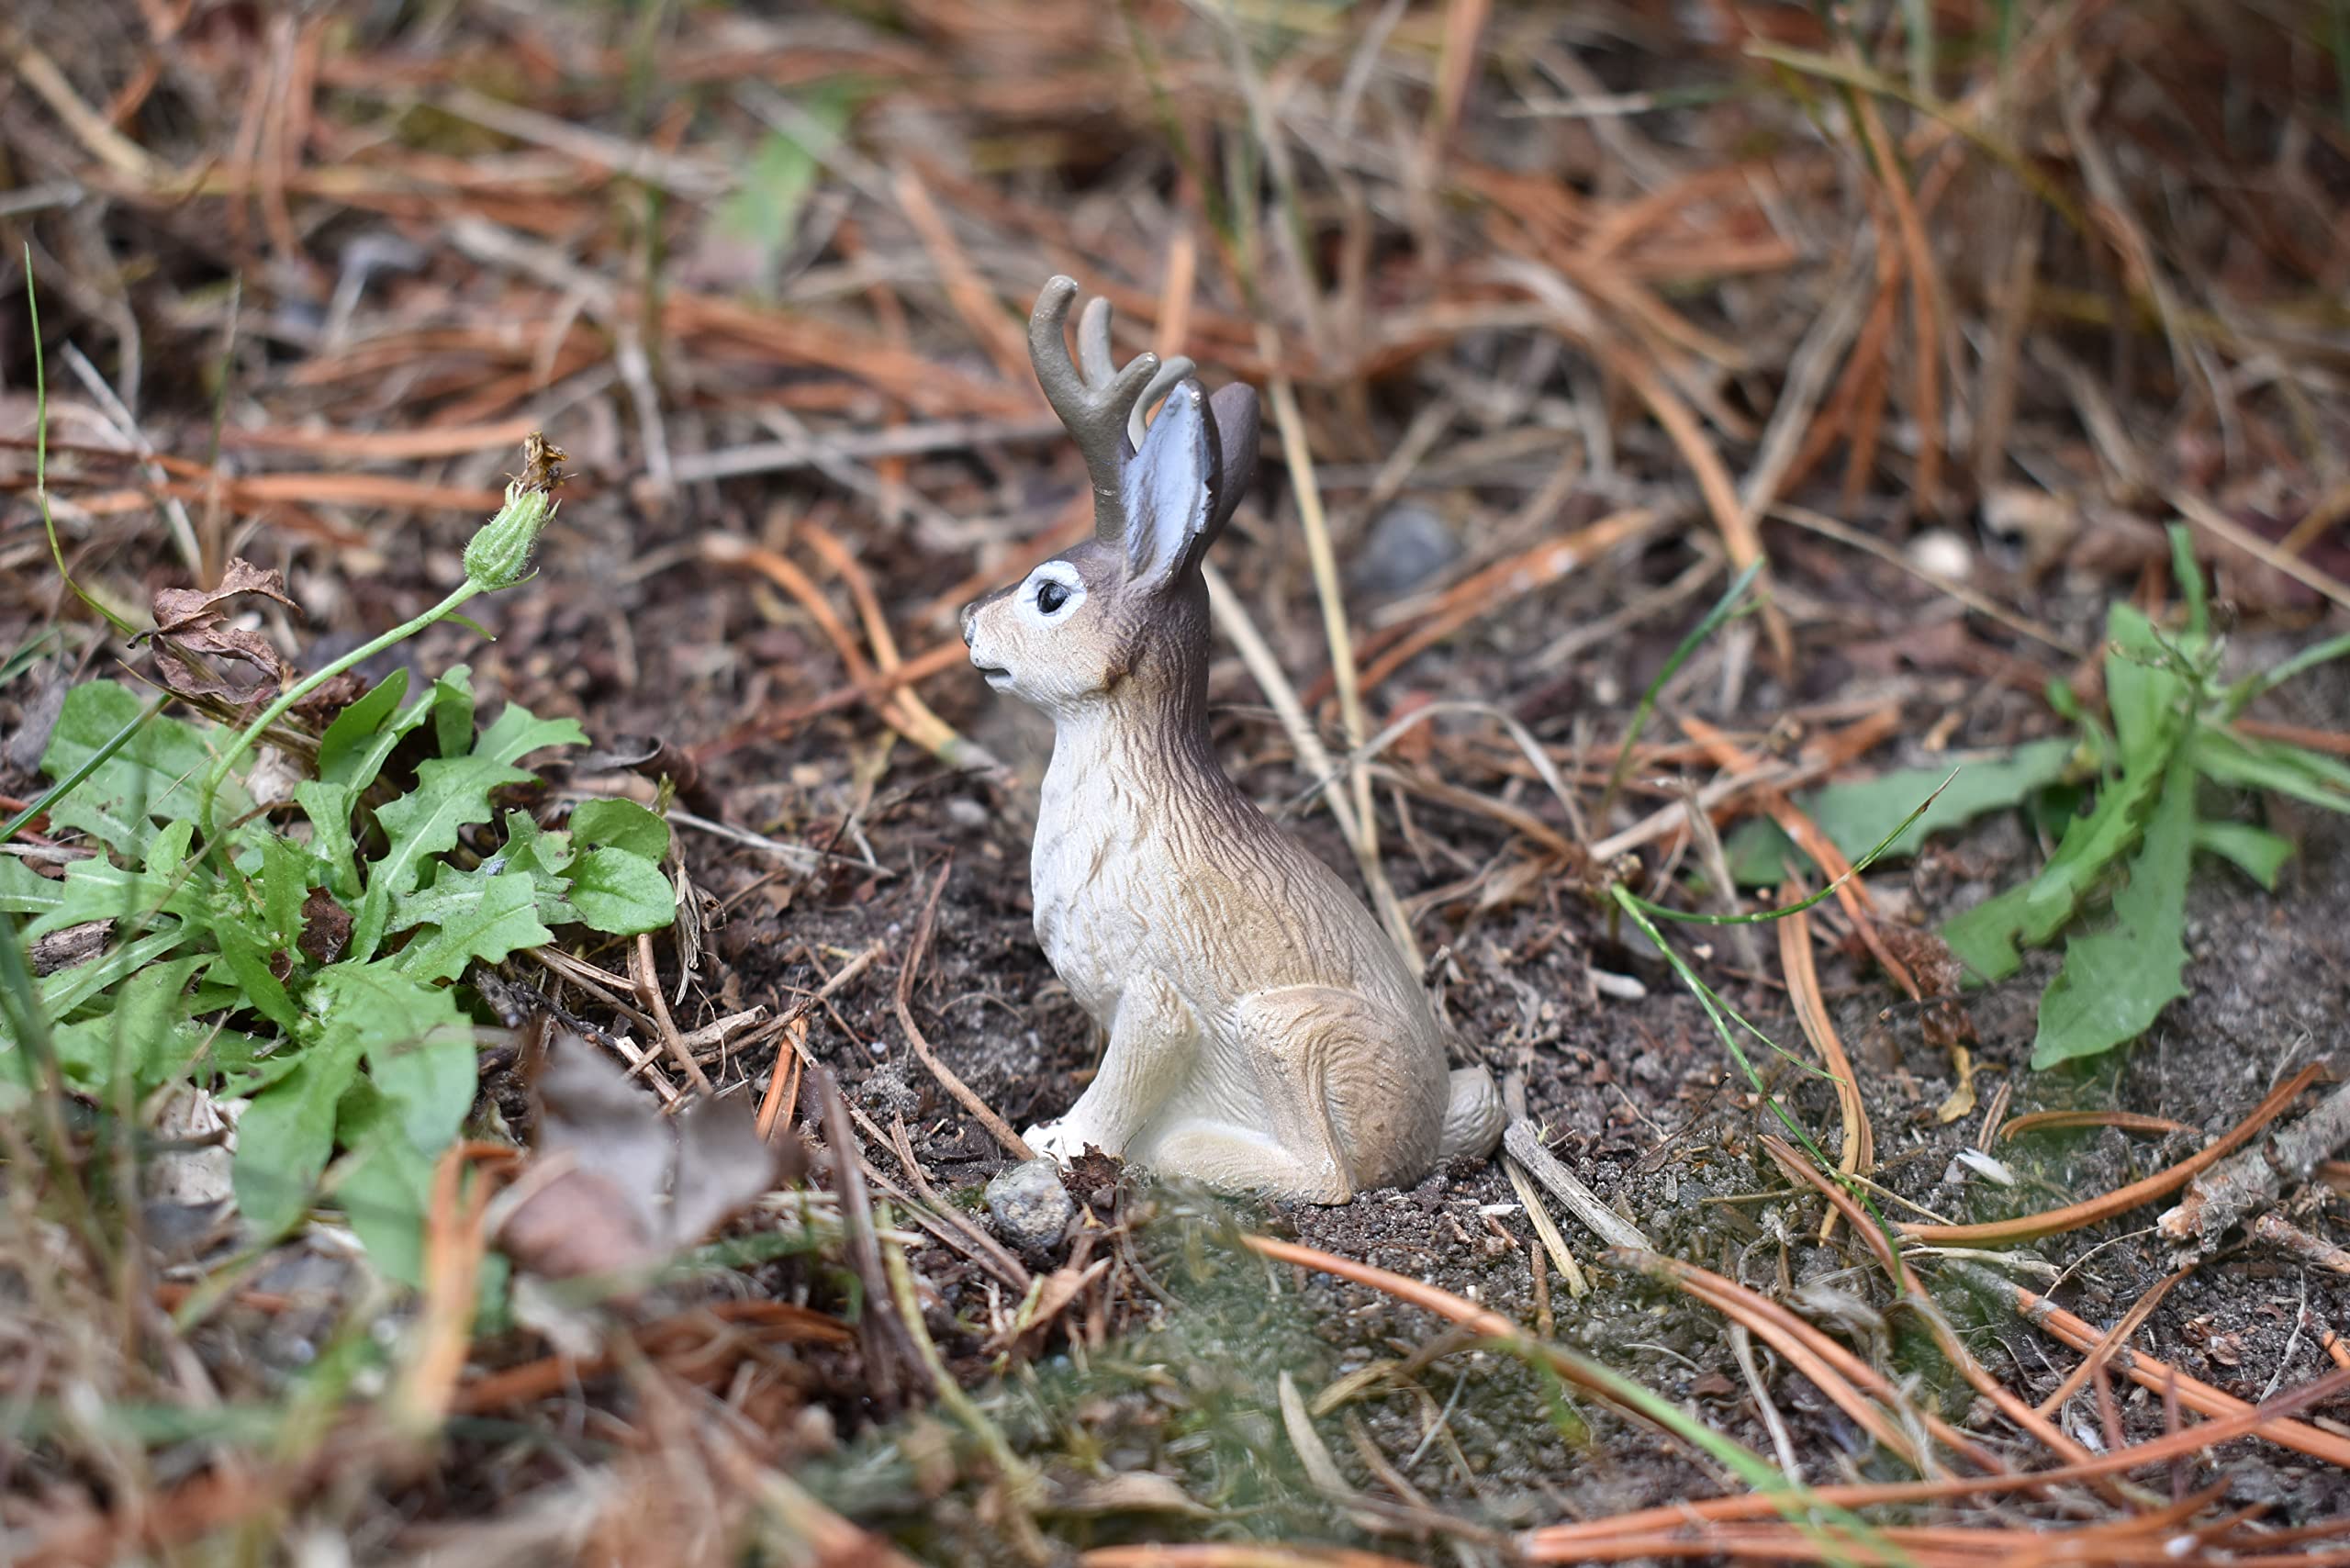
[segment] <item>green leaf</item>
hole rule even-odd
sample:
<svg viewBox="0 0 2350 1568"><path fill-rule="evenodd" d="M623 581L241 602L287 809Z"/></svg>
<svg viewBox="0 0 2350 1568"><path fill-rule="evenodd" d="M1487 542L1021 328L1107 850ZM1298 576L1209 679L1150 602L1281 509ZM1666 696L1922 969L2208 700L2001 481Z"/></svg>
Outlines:
<svg viewBox="0 0 2350 1568"><path fill-rule="evenodd" d="M41 876L19 857L0 855L0 913L41 916L60 907L65 897L63 882Z"/></svg>
<svg viewBox="0 0 2350 1568"><path fill-rule="evenodd" d="M47 976L39 985L46 1015L52 1020L65 1018L90 998L183 945L194 932L190 924L176 921L129 943L114 948L98 958Z"/></svg>
<svg viewBox="0 0 2350 1568"><path fill-rule="evenodd" d="M719 204L711 217L715 233L751 251L753 274L766 290L772 290L774 266L790 246L797 232L800 216L819 178L821 148L811 150L786 131L771 130L753 153L736 188ZM800 99L809 121L836 137L845 129L857 93L846 84L828 84Z"/></svg>
<svg viewBox="0 0 2350 1568"><path fill-rule="evenodd" d="M437 679L431 699L430 713L434 725L436 750L444 758L464 756L470 748L474 736L475 702L468 666L456 666Z"/></svg>
<svg viewBox="0 0 2350 1568"><path fill-rule="evenodd" d="M580 856L574 868L569 898L581 921L594 929L612 935L631 935L665 929L675 921L675 890L655 864L626 850L603 847Z"/></svg>
<svg viewBox="0 0 2350 1568"><path fill-rule="evenodd" d="M2016 940L2025 920L2031 886L2025 882L2000 892L1948 921L1942 928L1942 938L1975 980L1985 983L2004 979L2017 970L2021 961Z"/></svg>
<svg viewBox="0 0 2350 1568"><path fill-rule="evenodd" d="M423 982L384 963L342 962L321 969L313 980L308 996L319 1018L320 1039L335 1046L352 1045L364 1051L375 1087L400 1106L402 1123L410 1140L420 1151L435 1157L453 1137L473 1102L478 1074L471 1027L448 990Z"/></svg>
<svg viewBox="0 0 2350 1568"><path fill-rule="evenodd" d="M127 870L101 854L71 864L55 902L24 930L28 940L53 931L97 920L128 921L136 928L158 913L201 918L210 884L205 875L185 868L185 859L193 837L194 821L184 819L158 832L149 842L145 866L139 871Z"/></svg>
<svg viewBox="0 0 2350 1568"><path fill-rule="evenodd" d="M2108 612L2109 649L2105 662L2107 694L2125 774L2145 770L2159 774L2165 768L2169 752L2183 724L2191 691L2188 680L2177 667L2177 656L2143 614L2126 603L2115 603Z"/></svg>
<svg viewBox="0 0 2350 1568"><path fill-rule="evenodd" d="M2092 812L2070 823L2055 854L2034 879L2000 894L1948 922L1942 935L1964 965L1981 980L1995 980L2013 972L2020 963L2018 946L2046 943L2069 922L2098 879L2135 844L2158 790L2161 774L2129 775L2101 790Z"/></svg>
<svg viewBox="0 0 2350 1568"><path fill-rule="evenodd" d="M140 856L153 834L155 820L193 819L201 780L215 757L205 731L183 722L158 716L149 721L79 787L49 808L51 823L88 833L126 856ZM115 682L94 680L69 689L40 765L51 779L68 776L144 711L139 696ZM251 809L251 798L236 780L224 784L218 801L221 818L239 817Z"/></svg>
<svg viewBox="0 0 2350 1568"><path fill-rule="evenodd" d="M407 1134L398 1103L363 1080L352 1083L339 1107L339 1138L352 1152L335 1180L332 1195L365 1247L371 1262L385 1276L415 1288L423 1285L423 1233L430 1204L434 1159L417 1148Z"/></svg>
<svg viewBox="0 0 2350 1568"><path fill-rule="evenodd" d="M2247 823L2205 821L2197 823L2194 838L2195 847L2229 859L2266 889L2274 890L2276 879L2284 863L2292 856L2294 847L2289 841L2270 831Z"/></svg>
<svg viewBox="0 0 2350 1568"><path fill-rule="evenodd" d="M312 824L312 848L330 871L325 885L340 899L347 902L356 901L362 894L351 820L358 791L352 786L307 779L295 785L295 797Z"/></svg>
<svg viewBox="0 0 2350 1568"><path fill-rule="evenodd" d="M540 921L538 886L528 871L464 872L444 863L431 890L396 901L391 924L396 930L421 924L434 927L431 935L411 942L395 960L402 970L420 980L454 979L475 958L496 963L516 950L553 941L553 933Z"/></svg>
<svg viewBox="0 0 2350 1568"><path fill-rule="evenodd" d="M95 1017L58 1025L51 1035L61 1070L68 1081L91 1093L105 1092L113 1082L118 1058L142 1096L179 1073L200 1042L201 1035L188 1027L187 980L204 958L193 956L149 965L129 977L112 996L106 1011Z"/></svg>
<svg viewBox="0 0 2350 1568"><path fill-rule="evenodd" d="M302 1059L302 1047L282 1036L259 1036L230 1028L208 1029L199 1046L198 1070L221 1075L217 1092L221 1098L249 1098L285 1078ZM201 989L193 996L190 1013L200 1015L207 1011Z"/></svg>
<svg viewBox="0 0 2350 1568"><path fill-rule="evenodd" d="M357 1037L344 1035L300 1049L285 1076L254 1096L238 1124L238 1141L232 1166L232 1181L241 1211L258 1238L275 1238L301 1219L333 1148L338 1103L357 1075L363 1050Z"/></svg>
<svg viewBox="0 0 2350 1568"><path fill-rule="evenodd" d="M243 1002L282 1029L293 1034L303 1025L303 1015L282 981L270 966L269 950L258 935L232 913L225 913L213 924L213 935L219 950L219 963L213 979L220 979L222 969L241 991Z"/></svg>
<svg viewBox="0 0 2350 1568"><path fill-rule="evenodd" d="M2302 748L2238 736L2232 733L2207 726L2199 728L2192 741L2192 757L2200 773L2216 782L2244 788L2266 790L2340 812L2350 812L2350 767Z"/></svg>
<svg viewBox="0 0 2350 1568"><path fill-rule="evenodd" d="M1899 769L1866 780L1831 785L1802 794L1797 802L1850 861L1884 841L1920 802L1932 799L1923 813L1887 846L1881 858L1914 856L1930 834L1953 828L1991 811L2010 807L2065 775L2077 748L2071 739L2058 738L2026 744L2009 755L1961 765L1953 778L1950 768ZM1726 843L1732 875L1744 885L1772 884L1784 879L1789 868L1811 865L1776 823L1758 816L1740 825Z"/></svg>
<svg viewBox="0 0 2350 1568"><path fill-rule="evenodd" d="M453 847L461 828L487 820L492 813L489 793L501 785L528 781L532 775L512 765L518 757L553 744L584 744L585 734L570 719L539 721L518 704L509 703L495 724L482 734L467 756L432 759L420 765L415 790L376 810L376 819L390 844L385 855L370 865L366 889L356 913L349 957L358 962L372 957L384 933L393 900L414 890L427 860Z"/></svg>
<svg viewBox="0 0 2350 1568"><path fill-rule="evenodd" d="M2181 979L2187 957L2183 942L2184 910L2194 835L2194 769L2183 758L2170 771L2139 850L2131 862L2128 882L2112 902L2113 924L2105 929L2075 936L2067 944L2064 966L2042 1000L2031 1064L2036 1070L2101 1052L2143 1033L2169 1002L2187 993Z"/></svg>
<svg viewBox="0 0 2350 1568"><path fill-rule="evenodd" d="M668 852L671 834L664 819L634 801L610 797L583 802L572 813L569 828L575 841L584 846L624 849L657 865Z"/></svg>
<svg viewBox="0 0 2350 1568"><path fill-rule="evenodd" d="M336 715L320 736L316 769L319 778L363 789L372 782L391 745L384 744L372 767L367 763L370 753L375 753L408 684L408 670L399 667ZM420 706L410 725L422 718L425 709ZM394 731L389 738L394 745L404 731Z"/></svg>
<svg viewBox="0 0 2350 1568"><path fill-rule="evenodd" d="M2222 714L2232 719L2256 697L2317 666L2350 655L2350 633L2344 633L2300 651L2280 664L2245 678L2227 689L2222 706Z"/></svg>
<svg viewBox="0 0 2350 1568"><path fill-rule="evenodd" d="M559 888L576 854L571 834L543 830L528 812L510 809L505 819L507 839L498 857L512 868L524 869Z"/></svg>
<svg viewBox="0 0 2350 1568"><path fill-rule="evenodd" d="M311 880L308 859L293 843L274 834L263 840L262 865L263 911L263 939L269 952L284 955L291 964L300 962L298 945L305 923L302 910Z"/></svg>

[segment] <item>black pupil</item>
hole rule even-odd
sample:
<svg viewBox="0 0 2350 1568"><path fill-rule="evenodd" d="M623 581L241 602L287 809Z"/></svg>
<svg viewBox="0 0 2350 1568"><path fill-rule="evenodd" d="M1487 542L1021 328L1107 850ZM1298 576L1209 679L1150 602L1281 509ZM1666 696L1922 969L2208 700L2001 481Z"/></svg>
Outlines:
<svg viewBox="0 0 2350 1568"><path fill-rule="evenodd" d="M1048 615L1055 613L1065 604L1069 597L1069 591L1065 586L1058 581L1048 579L1040 583L1035 594L1035 603L1042 612Z"/></svg>

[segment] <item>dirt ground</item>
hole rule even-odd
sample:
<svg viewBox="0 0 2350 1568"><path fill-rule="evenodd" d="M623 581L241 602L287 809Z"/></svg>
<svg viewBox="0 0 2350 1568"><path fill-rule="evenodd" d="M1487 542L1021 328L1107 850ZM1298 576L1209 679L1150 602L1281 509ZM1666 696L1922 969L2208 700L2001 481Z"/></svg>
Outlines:
<svg viewBox="0 0 2350 1568"><path fill-rule="evenodd" d="M2161 524L2183 514L2214 584L2232 674L2271 666L2350 626L2342 211L2350 162L2333 51L2266 7L2090 5L2002 23L2008 6L1113 8L958 1L535 15L528 7L98 4L0 21L0 654L43 639L0 689L0 809L39 793L36 761L66 686L146 677L149 656L71 597L31 499L35 418L23 269L38 278L55 500L67 566L111 606L214 577L230 555L282 569L303 616L253 615L297 667L316 669L460 581L522 431L541 429L571 454L565 500L525 582L356 672L466 665L486 709L577 719L596 753L553 767L537 811L672 785L699 947L655 944L677 1025L801 1008L809 1056L839 1084L848 1137L773 1035L710 1060L720 1091L756 1101L785 1074L806 1190L773 1193L645 1299L596 1319L596 1353L563 1354L539 1328L491 1316L462 1346L439 1446L420 1458L371 1426L379 1390L357 1387L300 1452L310 1368L418 1327L330 1219L261 1260L199 1325L90 1381L50 1349L80 1341L0 1290L0 1349L14 1410L126 1409L134 1432L9 1419L0 1528L27 1561L268 1561L297 1538L362 1562L886 1561L1207 1568L1209 1556L1121 1556L1134 1543L1345 1545L1417 1563L1527 1561L1521 1531L1749 1489L1751 1477L1572 1385L1524 1347L1449 1329L1390 1290L1271 1261L1242 1238L1266 1236L1439 1288L1643 1385L1811 1486L1914 1474L1773 1347L1561 1213L1578 1295L1497 1159L1326 1209L1233 1198L1084 1161L1067 1179L1089 1218L1051 1252L999 1258L980 1191L1009 1160L921 1059L906 1017L958 1079L1015 1129L1074 1099L1099 1049L1093 1026L1044 961L1026 875L1048 728L958 658L954 610L1084 527L1084 477L1031 389L1020 324L1055 270L1116 295L1125 353L1156 343L1268 393L1259 484L1215 560L1336 755L1347 748L1322 600L1334 591L1354 630L1369 734L1429 702L1472 704L1419 727L1378 759L1382 861L1467 1058L1520 1083L1551 1150L1658 1252L1796 1312L2003 1463L2052 1462L1936 1345L1848 1225L1822 1241L1823 1204L1762 1141L1779 1131L1697 1002L1596 893L1606 873L1682 897L1702 854L1665 833L1595 868L1587 846L1739 771L1705 760L1695 721L1746 752L1796 759L1860 728L1883 735L1825 776L1953 765L2072 730L2051 689L2096 711L2107 606L2174 596ZM2178 1163L2311 1064L2350 1077L2350 817L2213 795L2205 813L2258 820L2296 845L2275 890L2199 857L2188 902L2188 993L2143 1040L2053 1071L2027 1065L2054 964L1937 1006L1904 998L1833 902L1811 912L1820 980L1875 1142L1875 1200L1887 1217L1978 1222L2062 1207ZM2166 1289L2130 1342L2223 1394L2256 1403L2350 1364L2350 1277L2236 1233L2175 1281L2156 1204L1987 1259L1912 1255L1959 1339L2004 1390L2037 1404L2080 1361L1985 1279L2045 1294L2101 1330ZM2350 1470L2245 1438L2101 1494L2088 1487L1879 1510L1871 1522L2013 1532L2102 1524L2186 1497L2183 1530L2350 1519ZM1937 837L1917 859L1869 868L1884 927L1930 949L1946 918L2031 875L2052 847L2020 811ZM1220 632L1210 685L1218 754L1351 887L1361 874L1269 697ZM1595 812L1637 706L1736 566L1759 550L1768 608L1707 638L1661 690L1622 799L1606 821L1572 822L1511 737L1511 722ZM1795 1058L1809 1060L1772 926L1667 928L1700 973ZM2199 1419L2126 1379L2097 1378L2051 1414L2090 1455ZM522 1141L527 1052L487 1038L469 1129L484 1148ZM2253 710L2341 753L2350 671L2332 665ZM2284 1184L2277 1204L2310 1235L2350 1246L2350 1167ZM1830 1084L1764 1048L1756 1062L1794 1115L1832 1149L1840 1106ZM179 1291L238 1259L234 1219L151 1241ZM613 1022L521 958L470 978L484 1036L526 986ZM2183 1124L2167 1134L2110 1126L1992 1140L2019 1114L2120 1111ZM908 1298L947 1374L932 1373L877 1300L901 1249ZM1318 580L1287 435L1310 460L1337 564ZM41 1248L38 1172L6 1170L9 1247ZM2296 1418L2350 1439L2338 1394ZM194 1422L270 1412L263 1437Z"/></svg>

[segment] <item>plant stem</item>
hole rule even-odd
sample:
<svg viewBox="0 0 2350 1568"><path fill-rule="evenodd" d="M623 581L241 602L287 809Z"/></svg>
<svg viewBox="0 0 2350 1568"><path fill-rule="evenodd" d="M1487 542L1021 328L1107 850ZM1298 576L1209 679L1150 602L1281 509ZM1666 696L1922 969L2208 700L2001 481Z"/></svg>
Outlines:
<svg viewBox="0 0 2350 1568"><path fill-rule="evenodd" d="M216 840L214 825L216 794L230 768L252 746L266 729L294 705L327 681L450 615L469 599L487 590L483 585L469 578L436 605L319 669L283 694L241 733L207 774L199 797L197 818L208 854Z"/></svg>

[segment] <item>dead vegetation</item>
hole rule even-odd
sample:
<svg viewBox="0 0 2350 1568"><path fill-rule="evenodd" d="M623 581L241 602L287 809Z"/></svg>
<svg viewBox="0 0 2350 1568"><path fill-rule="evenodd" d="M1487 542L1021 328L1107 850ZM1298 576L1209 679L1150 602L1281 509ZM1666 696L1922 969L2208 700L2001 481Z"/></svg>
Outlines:
<svg viewBox="0 0 2350 1568"><path fill-rule="evenodd" d="M2350 1547L2350 1297L2337 1153L2350 899L2328 786L2205 788L2180 827L2253 822L2180 892L2184 990L2135 1047L2041 1073L2026 1068L2050 960L1967 991L1942 924L2042 870L2098 772L2112 602L2232 683L2339 635L2350 600L2350 254L2342 7L2174 0L1599 6L908 1L890 7L313 7L104 0L0 19L0 802L20 865L51 880L94 840L65 815L28 814L68 689L111 678L229 725L470 581L464 547L538 431L567 467L532 579L435 626L350 673L429 686L450 666L589 741L499 800L538 826L615 796L666 809L674 927L568 927L459 969L480 1096L412 1199L413 1289L387 1274L357 1189L267 1235L229 1200L213 1097L58 1081L12 1103L0 1238L0 1523L12 1561L1083 1562L1096 1568L1629 1559L2330 1562ZM1155 347L1266 394L1266 476L1220 556L1218 734L1238 776L1360 885L1523 1116L1508 1159L1326 1212L1231 1203L1083 1161L1057 1244L1009 1244L977 1200L1013 1127L1065 1107L1091 1042L1027 935L1024 831L1039 740L966 671L953 610L1091 526L1080 466L1030 378L1019 322L1051 272L1115 302L1123 353ZM1977 822L1866 868L1841 785L2024 765L2049 759ZM2320 759L2350 756L2338 667L2256 696L2229 734ZM248 805L277 815L358 683L272 728ZM1651 907L1718 916L1812 899L1778 924L1646 929ZM40 291L48 533L25 268ZM50 974L102 959L104 924L43 953ZM1743 876L1764 823L1807 858ZM1748 571L1753 610L1683 639ZM545 1039L596 1067L546 1077Z"/></svg>

